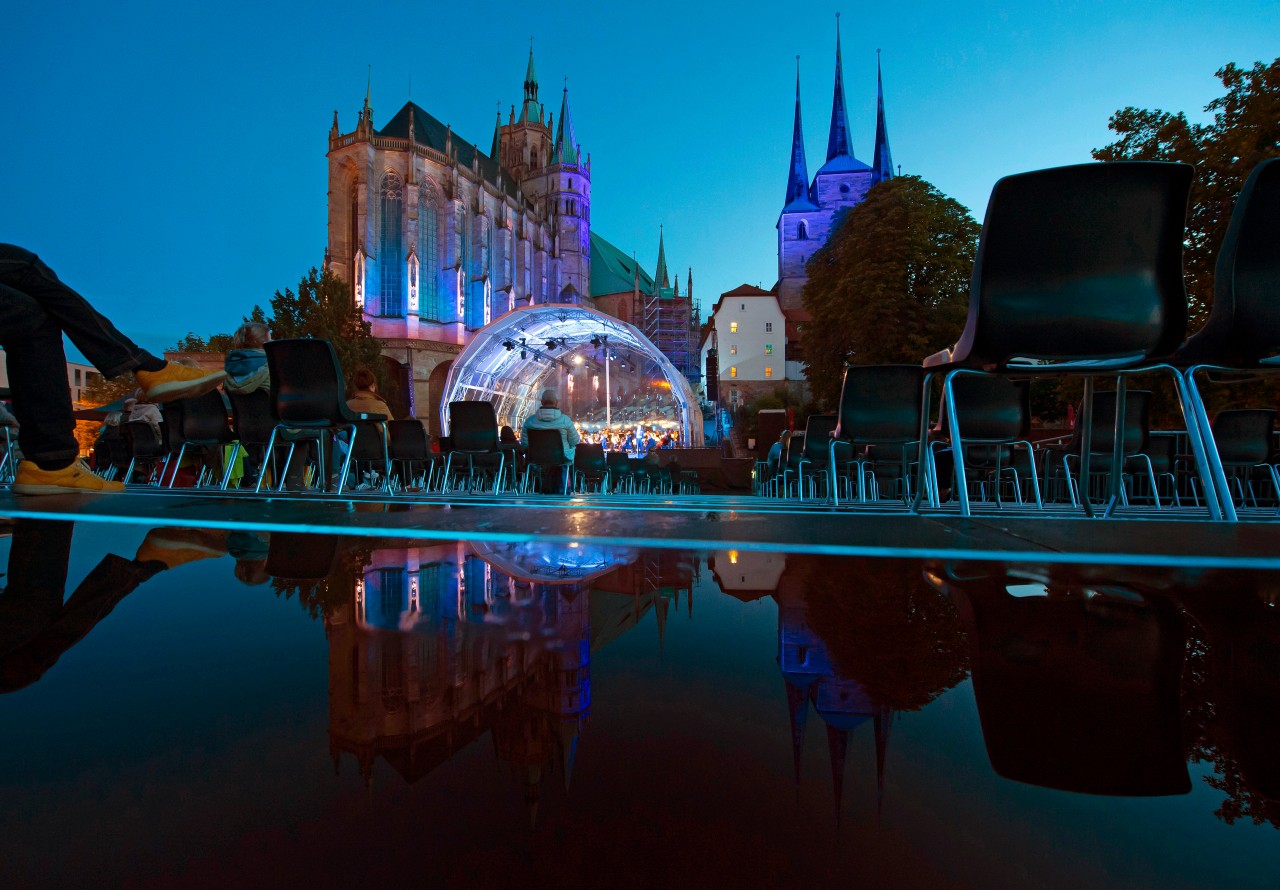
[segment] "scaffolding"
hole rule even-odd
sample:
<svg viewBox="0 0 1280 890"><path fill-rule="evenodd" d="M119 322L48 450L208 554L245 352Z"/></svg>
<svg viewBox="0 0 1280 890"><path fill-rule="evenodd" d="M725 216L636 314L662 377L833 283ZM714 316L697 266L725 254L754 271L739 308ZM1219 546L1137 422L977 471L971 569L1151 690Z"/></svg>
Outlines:
<svg viewBox="0 0 1280 890"><path fill-rule="evenodd" d="M696 393L701 381L700 359L698 352L700 324L700 312L698 302L689 296L681 296L675 288L655 286L651 293L641 292L642 305L643 333L688 381L692 390Z"/></svg>

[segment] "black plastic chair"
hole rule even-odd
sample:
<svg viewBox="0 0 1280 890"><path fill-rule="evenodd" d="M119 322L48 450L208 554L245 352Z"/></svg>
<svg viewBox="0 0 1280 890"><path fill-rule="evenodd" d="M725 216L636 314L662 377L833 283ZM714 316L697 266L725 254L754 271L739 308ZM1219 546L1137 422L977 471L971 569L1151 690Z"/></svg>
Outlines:
<svg viewBox="0 0 1280 890"><path fill-rule="evenodd" d="M270 441L277 422L271 395L268 390L257 390L250 393L227 392L231 407L232 425L235 436L232 453L228 465L233 466L242 448L260 476L265 471L267 446Z"/></svg>
<svg viewBox="0 0 1280 890"><path fill-rule="evenodd" d="M1230 482L1236 481L1242 507L1248 500L1258 506L1252 483L1255 470L1266 470L1275 493L1280 499L1280 474L1276 466L1275 435L1277 411L1269 409L1234 409L1218 412L1211 424L1212 438L1219 462L1227 474L1225 491L1230 493Z"/></svg>
<svg viewBox="0 0 1280 890"><path fill-rule="evenodd" d="M804 455L807 437L805 431L794 431L786 438L783 449L781 483L781 497L789 497L794 483L796 497L804 496L799 484L800 472L800 465Z"/></svg>
<svg viewBox="0 0 1280 890"><path fill-rule="evenodd" d="M523 482L521 488L523 493L531 492L530 483L532 478L545 479L543 472L547 470L558 469L560 473L560 493L565 494L571 491L570 483L572 467L572 460L565 454L565 436L561 429L527 429L528 441Z"/></svg>
<svg viewBox="0 0 1280 890"><path fill-rule="evenodd" d="M1218 450L1212 444L1214 433L1196 378L1197 373L1225 372L1262 373L1280 370L1280 251L1276 246L1280 225L1280 157L1259 163L1245 183L1238 198L1215 266L1214 297L1210 317L1204 328L1191 337L1173 360L1185 367L1184 373L1199 432L1205 438L1215 486L1220 489L1221 507L1229 520L1236 518L1224 467L1217 459Z"/></svg>
<svg viewBox="0 0 1280 890"><path fill-rule="evenodd" d="M382 488L390 495L393 491L391 477L391 464L388 436L385 422L375 421L361 421L355 424L355 430L348 451L347 459L340 473L337 490L341 492L345 486L351 467L371 466L381 464L382 471L381 476Z"/></svg>
<svg viewBox="0 0 1280 890"><path fill-rule="evenodd" d="M347 407L341 367L331 344L328 340L292 339L265 343L271 384L271 394L277 420L266 450L269 455L277 438L283 436L292 440L278 489L283 491L289 463L300 440L315 439L317 446L317 477L322 488L328 488L328 454L331 436L345 430L350 437L350 449L339 475L338 494L349 469L352 455L358 447L357 424L361 420L382 421L387 417L379 414L353 412ZM260 474L256 490L260 490L263 478ZM385 436L382 460L386 461Z"/></svg>
<svg viewBox="0 0 1280 890"><path fill-rule="evenodd" d="M506 454L499 444L499 430L494 406L488 401L472 401L455 401L449 403L450 435L452 447L445 459L444 478L445 487L451 484L454 464L459 458L465 460L467 468L468 490L474 485L477 466L486 471L497 465L493 478L492 492L496 493L501 490L507 465Z"/></svg>
<svg viewBox="0 0 1280 890"><path fill-rule="evenodd" d="M1125 374L1162 369L1174 375L1198 469L1210 489L1207 458L1182 377L1165 361L1184 340L1188 305L1181 275L1186 206L1194 169L1187 165L1159 162L1112 162L1063 167L1004 177L994 187L985 217L971 285L968 322L956 346L925 361L927 374L944 374L943 398L953 443L965 441L954 404L954 381L958 375L992 373L1001 375L1076 374L1085 376L1085 405L1091 406L1094 375L1118 375L1120 399L1124 400ZM956 462L956 487L963 515L971 513L962 462ZM1108 513L1119 501L1120 473L1114 473ZM923 469L928 411L922 411L920 456ZM1122 430L1117 428L1112 463L1121 464ZM1082 419L1087 440L1092 419L1088 410ZM1220 519L1223 511L1210 499L1210 515ZM1087 515L1094 515L1087 496L1081 501ZM1090 474L1086 450L1081 475Z"/></svg>
<svg viewBox="0 0 1280 890"><path fill-rule="evenodd" d="M170 476L168 487L172 488L188 446L219 449L219 463L221 459L221 447L230 444L234 439L228 420L227 407L220 390L214 390L200 396L173 401L166 409L166 424L181 432L181 443L177 450L175 473ZM233 462L228 460L218 486L225 490L228 483ZM204 478L207 467L202 467L197 483L197 488Z"/></svg>
<svg viewBox="0 0 1280 890"><path fill-rule="evenodd" d="M848 365L845 369L835 429L830 433L828 468L833 503L839 504L838 447L842 442L852 449L856 457L855 464L858 501L866 501L866 446L900 446L902 479L908 479L905 453L901 447L915 443L921 434L921 392L925 371L918 365ZM895 449L879 449L878 460ZM904 492L904 499L910 497L909 492Z"/></svg>
<svg viewBox="0 0 1280 890"><path fill-rule="evenodd" d="M1149 419L1150 391L1128 390L1125 397L1124 442L1121 473L1126 476L1145 475L1151 488L1154 506L1161 509L1156 471L1150 454L1151 440ZM1091 455L1090 477L1110 474L1110 461L1115 449L1115 418L1118 394L1112 390L1093 393L1089 451ZM1073 468L1078 469L1082 465L1083 426L1078 424L1068 442L1061 446L1049 446L1044 449L1046 488L1055 480L1064 480L1071 504L1078 505L1082 487L1087 489L1092 479L1077 478ZM1127 504L1128 497L1122 485L1120 491ZM1083 406L1077 416L1083 416Z"/></svg>
<svg viewBox="0 0 1280 890"><path fill-rule="evenodd" d="M152 425L144 421L131 421L121 425L122 436L128 448L130 460L124 474L123 481L128 484L133 482L135 470L145 467L148 471L147 482L155 471L156 464L168 454L163 438Z"/></svg>
<svg viewBox="0 0 1280 890"><path fill-rule="evenodd" d="M610 492L634 491L636 486L629 459L624 451L611 450L606 453L606 464L609 470Z"/></svg>
<svg viewBox="0 0 1280 890"><path fill-rule="evenodd" d="M391 420L386 424L388 439L389 455L394 469L399 468L398 480L403 488L417 487L424 489L430 488L434 467L427 434L422 422L416 419Z"/></svg>
<svg viewBox="0 0 1280 890"><path fill-rule="evenodd" d="M581 442L575 446L575 454L573 463L575 488L588 492L593 484L597 492L604 493L609 490L609 465L605 452L599 444Z"/></svg>
<svg viewBox="0 0 1280 890"><path fill-rule="evenodd" d="M1012 475L1015 500L1022 502L1019 468L1030 475L1037 508L1043 508L1033 446L1030 441L1030 381L988 376L961 376L954 381L955 403L966 437L962 448L956 449L950 441L938 440L930 444L930 474L932 488L936 496L938 489L936 457L940 445L947 445L956 477L967 479L971 469L982 479L991 480L994 500L998 506L1002 503L1003 476L1007 473ZM1017 462L1017 447L1023 448L1024 461ZM955 467L957 451L963 462L963 468ZM940 426L948 429L945 409Z"/></svg>
<svg viewBox="0 0 1280 890"><path fill-rule="evenodd" d="M831 437L837 425L837 414L811 414L806 422L804 447L797 465L797 486L799 497L804 498L806 490L805 470L809 470L809 488L813 497L819 497L817 481L821 476L825 481L829 481L828 462L833 459L838 460L840 455L832 458L830 445Z"/></svg>

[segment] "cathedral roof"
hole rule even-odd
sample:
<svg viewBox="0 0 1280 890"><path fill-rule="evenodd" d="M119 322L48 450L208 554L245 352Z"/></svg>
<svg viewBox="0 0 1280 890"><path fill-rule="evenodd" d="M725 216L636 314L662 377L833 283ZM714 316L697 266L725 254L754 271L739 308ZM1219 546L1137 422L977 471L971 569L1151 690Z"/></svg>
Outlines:
<svg viewBox="0 0 1280 890"><path fill-rule="evenodd" d="M413 120L414 139L417 144L424 145L443 153L446 149L448 127L413 102L407 102L377 134L382 137L408 139L410 119ZM496 185L501 168L498 162L478 150L455 133L452 139L452 149L459 165L467 168L476 163L483 178L491 184ZM511 196L516 195L516 184L513 178L504 171L502 177L504 190Z"/></svg>
<svg viewBox="0 0 1280 890"><path fill-rule="evenodd" d="M653 279L631 256L592 231L590 238L591 253L590 282L590 292L593 297L614 293L629 292L633 290L637 268L639 269L640 289L641 293L652 294L654 286Z"/></svg>

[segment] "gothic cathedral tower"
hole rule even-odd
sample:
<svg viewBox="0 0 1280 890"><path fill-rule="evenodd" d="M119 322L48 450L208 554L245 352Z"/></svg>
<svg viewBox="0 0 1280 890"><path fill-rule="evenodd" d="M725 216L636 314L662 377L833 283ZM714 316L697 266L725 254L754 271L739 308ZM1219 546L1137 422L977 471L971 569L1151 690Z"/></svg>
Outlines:
<svg viewBox="0 0 1280 890"><path fill-rule="evenodd" d="M494 155L519 183L523 192L535 202L542 217L550 222L552 230L552 269L547 291L549 302L578 302L589 295L590 263L590 156L583 154L573 127L566 86L563 92L559 120L544 119L543 106L538 101L538 83L531 48L524 87L524 100L518 118L513 107L510 122L495 131Z"/></svg>
<svg viewBox="0 0 1280 890"><path fill-rule="evenodd" d="M785 202L777 224L779 276L777 297L784 314L802 310L801 295L807 277L805 266L815 251L826 242L840 212L861 202L871 187L881 181L893 178L883 103L883 89L879 89L876 139L874 151L875 167L853 157L851 132L844 93L839 18L838 13L834 91L826 160L812 180L808 178L801 120L798 61L792 148Z"/></svg>

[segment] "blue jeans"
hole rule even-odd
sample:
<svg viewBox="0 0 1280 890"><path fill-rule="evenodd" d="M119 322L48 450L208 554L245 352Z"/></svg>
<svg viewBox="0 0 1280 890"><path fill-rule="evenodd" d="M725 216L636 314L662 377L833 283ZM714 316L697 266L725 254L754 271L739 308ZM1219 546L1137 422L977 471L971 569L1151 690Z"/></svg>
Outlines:
<svg viewBox="0 0 1280 890"><path fill-rule="evenodd" d="M15 245L0 243L0 344L6 353L14 413L20 425L19 442L24 455L29 460L55 462L74 460L80 450L74 436L74 420L62 339L64 333L92 364L108 378L135 368L149 355L121 333L80 295L60 281L55 273L33 253Z"/></svg>

